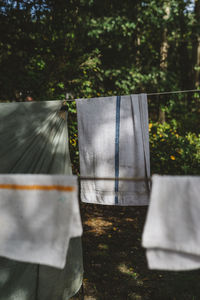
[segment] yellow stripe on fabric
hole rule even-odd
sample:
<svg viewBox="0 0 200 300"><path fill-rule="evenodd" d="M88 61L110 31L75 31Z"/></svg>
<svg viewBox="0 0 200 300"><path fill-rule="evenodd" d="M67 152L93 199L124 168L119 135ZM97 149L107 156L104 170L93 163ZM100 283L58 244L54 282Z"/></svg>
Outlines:
<svg viewBox="0 0 200 300"><path fill-rule="evenodd" d="M73 186L65 186L55 185L51 186L39 185L25 185L7 184L0 184L0 189L5 189L22 190L42 190L49 191L53 190L62 191L71 192L75 191L75 187Z"/></svg>

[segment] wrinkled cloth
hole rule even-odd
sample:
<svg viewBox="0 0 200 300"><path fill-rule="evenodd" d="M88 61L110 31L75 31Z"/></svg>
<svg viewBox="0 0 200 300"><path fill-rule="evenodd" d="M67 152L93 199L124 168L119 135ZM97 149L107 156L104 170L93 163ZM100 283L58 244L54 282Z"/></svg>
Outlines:
<svg viewBox="0 0 200 300"><path fill-rule="evenodd" d="M67 118L66 121L60 111L61 105L61 101L48 101L44 102L7 103L0 103L0 159L1 163L0 168L0 173L30 173L61 174L71 175L71 166L68 145L68 137Z"/></svg>
<svg viewBox="0 0 200 300"><path fill-rule="evenodd" d="M200 234L199 230L200 224L200 177L196 176L164 176L154 175L152 179L152 189L149 208L143 232L142 240L142 244L146 249L146 254L149 268L152 269L169 270L173 271L190 270L200 268Z"/></svg>
<svg viewBox="0 0 200 300"><path fill-rule="evenodd" d="M0 103L0 174L16 173L29 174L53 174L72 175L68 143L67 114L64 112L60 113L61 101L46 101L44 102L6 103ZM70 238L66 262L64 269L60 269L43 265L21 262L4 258L0 258L0 300L66 300L73 296L79 289L82 283L83 271L82 251L81 238Z"/></svg>
<svg viewBox="0 0 200 300"><path fill-rule="evenodd" d="M89 99L76 99L77 108L78 128L79 154L80 158L80 172L81 176L98 177L110 177L114 178L125 177L140 177L144 178L149 177L150 173L149 139L148 124L148 113L147 98L146 94L139 95L104 97ZM115 205L147 205L149 202L149 187L147 181L121 181L117 179L112 181L98 180L85 180L81 182L81 199L83 202L100 204Z"/></svg>
<svg viewBox="0 0 200 300"><path fill-rule="evenodd" d="M77 193L77 177L62 175L24 175L20 174L10 175L0 175L0 256L20 261L28 262L46 265L59 268L64 268L66 262L66 258L69 242L71 238L81 236L82 230Z"/></svg>

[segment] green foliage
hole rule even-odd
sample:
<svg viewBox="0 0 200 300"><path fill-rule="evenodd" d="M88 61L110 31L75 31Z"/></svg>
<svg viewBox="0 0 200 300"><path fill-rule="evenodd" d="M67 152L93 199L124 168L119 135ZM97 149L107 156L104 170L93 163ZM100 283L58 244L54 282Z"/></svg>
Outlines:
<svg viewBox="0 0 200 300"><path fill-rule="evenodd" d="M70 91L72 91L73 95L76 95L76 98L89 98L102 95L104 91L102 83L103 79L103 73L101 67L101 63L99 50L98 49L94 49L91 53L83 55L78 67L79 69L79 73L77 73L77 77L70 81L69 83L69 87Z"/></svg>
<svg viewBox="0 0 200 300"><path fill-rule="evenodd" d="M190 9L190 1L176 0L168 2L170 9L170 15L168 19L164 18L165 13L166 1L147 0L143 1L136 0L116 1L97 0L93 1L79 0L71 1L40 0L25 1L27 0L10 1L2 0L0 10L0 99L15 99L17 93L30 93L37 100L63 98L66 92L70 92L75 97L91 97L100 95L123 94L145 91L162 91L193 87L195 69L199 68L194 61L195 38L200 33L200 27L195 18L195 11ZM167 66L165 70L161 70L161 46L163 42L163 32L167 28L167 41L168 45Z"/></svg>
<svg viewBox="0 0 200 300"><path fill-rule="evenodd" d="M36 100L64 99L66 93L70 93L72 98L83 98L144 92L153 92L177 90L194 88L195 75L199 69L196 58L197 39L200 35L200 24L197 18L194 6L190 0L175 0L169 1L161 0L127 1L87 0L20 0L14 1L0 0L0 100L12 100L23 101L28 93ZM200 103L199 93L188 96L164 96L149 98L149 110L153 125L150 133L152 168L152 172L176 174L198 174L197 167L199 163L199 139L200 125L199 121ZM75 168L78 173L77 125L75 104L70 102L69 109L70 148ZM164 41L164 32L167 51L165 68L161 68L162 60L161 49ZM158 123L160 110L165 112L166 123L162 125ZM165 18L166 6L170 9L169 17Z"/></svg>
<svg viewBox="0 0 200 300"><path fill-rule="evenodd" d="M78 134L77 121L76 106L75 102L68 102L68 122L69 140L69 147L72 164L72 168L73 174L79 174L79 159L78 140Z"/></svg>
<svg viewBox="0 0 200 300"><path fill-rule="evenodd" d="M150 142L151 158L152 173L163 174L185 175L187 174L191 175L195 175L199 174L200 158L200 134L188 133L185 136L180 134L177 130L177 127L173 124L166 123L162 124L156 123L149 123Z"/></svg>
<svg viewBox="0 0 200 300"><path fill-rule="evenodd" d="M166 101L165 105L163 108L166 113L166 118L172 122L176 125L178 130L181 134L185 134L187 132L194 132L198 134L200 131L199 113L200 111L200 94L197 93L193 95L187 95L181 94L183 95L178 95L175 97L170 97L168 101Z"/></svg>

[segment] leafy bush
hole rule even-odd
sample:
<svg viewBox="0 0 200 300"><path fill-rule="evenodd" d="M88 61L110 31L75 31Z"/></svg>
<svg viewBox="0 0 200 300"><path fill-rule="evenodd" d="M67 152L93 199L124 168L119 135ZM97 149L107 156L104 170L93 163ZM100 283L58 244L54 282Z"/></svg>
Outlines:
<svg viewBox="0 0 200 300"><path fill-rule="evenodd" d="M177 130L176 125L168 123L161 124L156 122L154 123L150 122L149 125L150 142L151 162L151 172L160 174L189 175L200 175L200 134L198 135L190 132L185 134L185 136L181 135Z"/></svg>
<svg viewBox="0 0 200 300"><path fill-rule="evenodd" d="M72 171L74 172L72 173L77 175L79 172L79 159L78 140L78 136L77 119L76 106L75 102L68 102L68 121L69 139L69 148L72 165Z"/></svg>

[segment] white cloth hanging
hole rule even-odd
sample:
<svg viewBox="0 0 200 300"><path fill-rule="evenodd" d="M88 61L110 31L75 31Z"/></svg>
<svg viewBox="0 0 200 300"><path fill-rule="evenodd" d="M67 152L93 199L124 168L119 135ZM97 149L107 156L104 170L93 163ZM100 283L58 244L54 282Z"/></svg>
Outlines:
<svg viewBox="0 0 200 300"><path fill-rule="evenodd" d="M61 101L43 101L40 102L0 103L0 174L20 174L49 174L72 175L71 164L68 146L68 130L67 113L60 110L62 105ZM66 257L66 263L63 269L38 264L28 263L0 257L0 285L1 287L0 300L10 299L21 300L58 300L68 300L78 291L82 284L83 272L82 247L81 237L70 238L69 246ZM69 219L64 221L68 223ZM76 219L72 222L76 223Z"/></svg>
<svg viewBox="0 0 200 300"><path fill-rule="evenodd" d="M148 265L150 269L172 270L176 271L185 270L190 270L200 268L200 230L200 177L196 176L164 176L154 175L152 178L152 188L149 207L142 238L142 244L146 249Z"/></svg>
<svg viewBox="0 0 200 300"><path fill-rule="evenodd" d="M65 268L66 259L69 242L71 238L81 236L82 230L77 193L77 180L75 176L53 175L31 175L23 174L7 175L0 175L0 256L20 261L28 262L46 265L59 268Z"/></svg>
<svg viewBox="0 0 200 300"><path fill-rule="evenodd" d="M148 128L148 111L146 94L139 95L104 97L89 99L76 99L78 123L79 152L80 158L80 170L81 176L102 177L115 177L117 180L109 181L85 181L81 182L81 199L83 202L92 203L114 205L147 205L149 201L149 189L147 181L137 182L119 181L117 177L149 177L150 173L149 137Z"/></svg>

